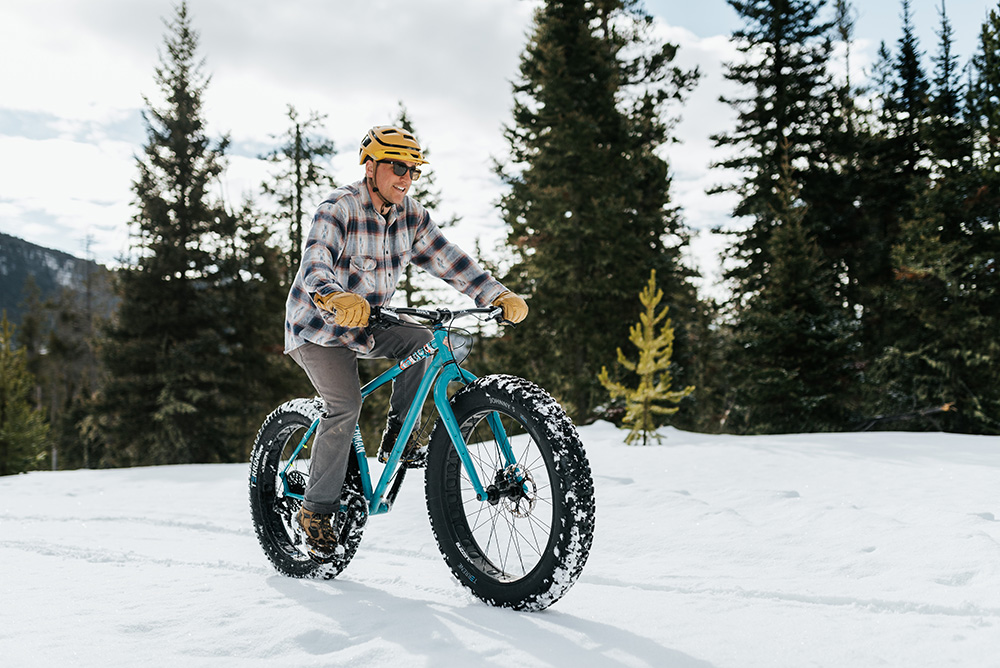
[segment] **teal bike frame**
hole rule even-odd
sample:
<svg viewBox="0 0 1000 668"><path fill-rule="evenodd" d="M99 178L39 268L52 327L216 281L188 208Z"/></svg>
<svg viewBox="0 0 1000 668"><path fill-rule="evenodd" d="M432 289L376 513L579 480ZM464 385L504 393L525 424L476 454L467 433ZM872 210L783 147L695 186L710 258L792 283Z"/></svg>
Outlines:
<svg viewBox="0 0 1000 668"><path fill-rule="evenodd" d="M399 323L396 313L432 319L430 327L433 339L420 349L387 370L361 388L362 401L379 388L387 384L412 365L431 356L431 363L422 378L413 401L409 407L396 441L377 484L373 488L371 475L359 426L354 427L353 447L360 470L363 490L371 515L387 513L390 509L406 471L405 466L400 466L403 452L429 394L433 393L433 401L441 421L457 452L479 501L487 500L487 492L475 469L460 427L449 403L447 388L452 381L467 384L478 379L475 375L461 368L448 344L449 332L447 326L456 318L465 315L485 314L496 315L497 309L470 309L452 312L445 310L429 311L405 308L393 309L382 307L380 316ZM516 458L498 415L494 412L487 417L495 441L507 465L515 465ZM280 475L286 496L302 499L303 495L290 492L286 474L316 430L319 421L317 417L300 441ZM398 469L398 474L391 490L389 486Z"/></svg>

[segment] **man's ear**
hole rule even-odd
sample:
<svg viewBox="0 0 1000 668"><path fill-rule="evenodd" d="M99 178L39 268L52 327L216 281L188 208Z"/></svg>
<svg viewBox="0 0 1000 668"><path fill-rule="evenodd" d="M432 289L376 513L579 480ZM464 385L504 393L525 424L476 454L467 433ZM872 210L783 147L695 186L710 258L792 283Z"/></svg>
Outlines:
<svg viewBox="0 0 1000 668"><path fill-rule="evenodd" d="M366 178L374 178L374 172L375 162L369 159L365 163L365 172Z"/></svg>

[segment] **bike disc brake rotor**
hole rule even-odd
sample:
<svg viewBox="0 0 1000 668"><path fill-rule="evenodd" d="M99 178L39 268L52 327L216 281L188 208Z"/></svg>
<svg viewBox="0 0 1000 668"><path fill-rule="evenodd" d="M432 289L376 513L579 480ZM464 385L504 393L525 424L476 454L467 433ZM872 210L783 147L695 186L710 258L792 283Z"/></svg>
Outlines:
<svg viewBox="0 0 1000 668"><path fill-rule="evenodd" d="M505 496L504 504L508 512L516 518L527 518L533 513L537 499L537 486L531 473L516 465L509 465L502 473L502 477L510 487L510 492Z"/></svg>

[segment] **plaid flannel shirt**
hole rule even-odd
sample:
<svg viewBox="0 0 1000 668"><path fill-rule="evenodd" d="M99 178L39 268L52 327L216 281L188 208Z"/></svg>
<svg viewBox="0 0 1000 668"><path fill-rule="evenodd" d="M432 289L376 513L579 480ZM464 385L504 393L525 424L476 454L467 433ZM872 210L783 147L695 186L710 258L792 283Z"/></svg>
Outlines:
<svg viewBox="0 0 1000 668"><path fill-rule="evenodd" d="M487 306L506 289L456 245L447 240L421 204L406 196L402 204L393 206L385 218L376 212L364 180L338 189L319 206L304 245L302 260L286 301L285 346L286 353L308 342L325 346L344 346L363 354L372 350L375 341L361 328L345 328L335 325L332 314L319 309L313 302L312 295L346 291L363 296L372 306L389 304L405 265L411 263L440 278L459 291L474 299L478 306Z"/></svg>

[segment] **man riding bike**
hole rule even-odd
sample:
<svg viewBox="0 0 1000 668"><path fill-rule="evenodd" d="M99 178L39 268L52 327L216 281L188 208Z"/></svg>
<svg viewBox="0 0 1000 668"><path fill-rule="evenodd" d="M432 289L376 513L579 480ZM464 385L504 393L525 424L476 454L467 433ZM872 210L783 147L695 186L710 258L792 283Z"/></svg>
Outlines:
<svg viewBox="0 0 1000 668"><path fill-rule="evenodd" d="M414 135L396 126L377 126L368 131L360 146L360 163L366 171L363 180L337 189L318 207L303 248L302 260L286 302L285 351L303 369L325 406L314 441L304 502L295 520L312 556L320 561L334 558L338 545L330 520L340 507L353 434L362 406L357 358L405 359L432 339L425 329L397 326L366 332L371 307L389 304L405 265L412 263L475 300L478 306L501 306L505 320L518 323L527 315L527 303L484 271L468 254L445 238L424 207L407 195L413 180L419 179L421 165L428 164ZM379 456L380 462L391 451L428 360L423 360L401 374L395 381ZM423 455L411 441L405 456L412 465L419 465Z"/></svg>

